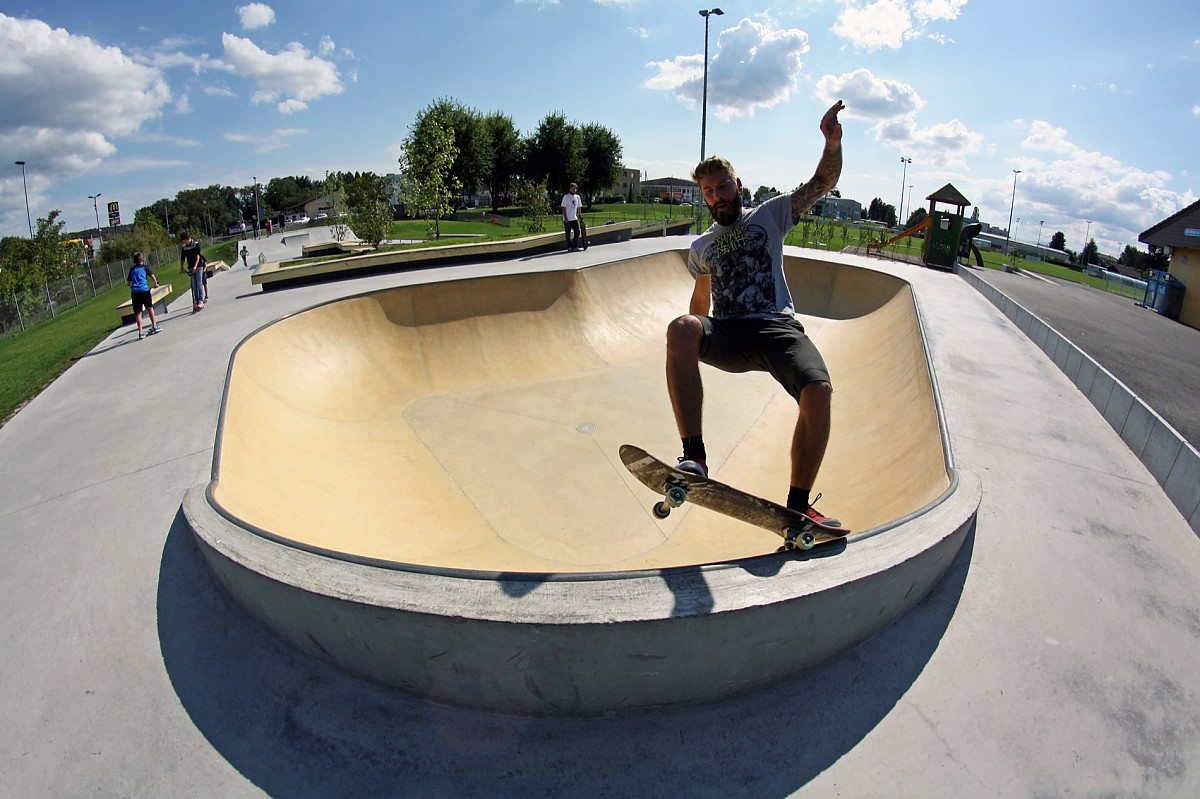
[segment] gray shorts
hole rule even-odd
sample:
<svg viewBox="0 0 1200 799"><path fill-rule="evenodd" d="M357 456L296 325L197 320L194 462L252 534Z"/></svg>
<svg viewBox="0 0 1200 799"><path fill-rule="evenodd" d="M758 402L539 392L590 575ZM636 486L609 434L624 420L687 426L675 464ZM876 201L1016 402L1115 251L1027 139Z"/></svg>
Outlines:
<svg viewBox="0 0 1200 799"><path fill-rule="evenodd" d="M793 398L798 399L802 388L810 382L831 381L826 365L818 350L805 333L803 326L798 320L782 318L715 318L700 316L705 333L700 346L700 361L727 372L765 371L771 374Z"/></svg>

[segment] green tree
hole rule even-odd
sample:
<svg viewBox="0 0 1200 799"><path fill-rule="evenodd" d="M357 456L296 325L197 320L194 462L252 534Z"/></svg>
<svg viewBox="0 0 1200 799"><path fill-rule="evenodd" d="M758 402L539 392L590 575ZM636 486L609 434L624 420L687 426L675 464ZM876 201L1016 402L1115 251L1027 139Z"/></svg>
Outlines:
<svg viewBox="0 0 1200 799"><path fill-rule="evenodd" d="M352 225L360 240L366 242L377 249L386 237L393 217L389 200L389 193L386 181L380 176L368 172L360 175L348 184L346 190L346 201L348 206Z"/></svg>
<svg viewBox="0 0 1200 799"><path fill-rule="evenodd" d="M889 227L895 227L897 223L897 212L895 206L884 202L881 198L876 197L871 202L867 214L867 219L878 221L883 223Z"/></svg>
<svg viewBox="0 0 1200 799"><path fill-rule="evenodd" d="M349 214L345 188L346 180L341 173L327 172L325 178L320 187L322 195L329 204L329 213L331 220L331 231L338 242L345 241L350 232Z"/></svg>
<svg viewBox="0 0 1200 799"><path fill-rule="evenodd" d="M519 200L524 209L523 216L523 225L528 233L545 233L546 220L555 213L547 198L548 190L544 181L536 182L527 178L522 178L518 183L517 191Z"/></svg>
<svg viewBox="0 0 1200 799"><path fill-rule="evenodd" d="M622 171L622 147L619 137L610 129L597 123L588 123L579 128L584 150L585 166L580 178L577 182L589 208L593 205L595 198L599 196L606 196L614 187L619 185Z"/></svg>
<svg viewBox="0 0 1200 799"><path fill-rule="evenodd" d="M298 209L310 200L314 199L319 192L317 183L307 176L288 176L273 178L267 183L260 200L265 200L266 205L273 211L272 216L288 211Z"/></svg>
<svg viewBox="0 0 1200 799"><path fill-rule="evenodd" d="M511 118L500 112L495 112L483 118L483 127L488 139L488 145L491 151L490 166L485 182L491 194L491 206L493 211L497 211L500 198L514 189L519 178L523 161L521 137Z"/></svg>
<svg viewBox="0 0 1200 799"><path fill-rule="evenodd" d="M1066 250L1066 243L1065 234L1061 231L1057 231L1053 235L1048 245L1050 248L1065 252Z"/></svg>
<svg viewBox="0 0 1200 799"><path fill-rule="evenodd" d="M59 220L59 209L52 209L46 217L38 219L30 251L34 267L41 281L53 281L73 274L78 267L76 248L68 243L62 232L66 222Z"/></svg>
<svg viewBox="0 0 1200 799"><path fill-rule="evenodd" d="M147 253L170 247L170 241L162 224L151 216L143 215L136 219L129 231L105 239L97 255L97 262L103 264L130 259L135 252Z"/></svg>
<svg viewBox="0 0 1200 799"><path fill-rule="evenodd" d="M920 207L911 212L910 215L905 224L905 229L910 229L924 221L928 214L927 209Z"/></svg>
<svg viewBox="0 0 1200 799"><path fill-rule="evenodd" d="M461 182L452 172L457 154L453 133L446 121L439 118L433 113L420 115L403 144L403 153L400 159L400 170L404 180L401 193L408 215L432 220L435 238L440 238L440 219L454 211L453 203L461 189Z"/></svg>
<svg viewBox="0 0 1200 799"><path fill-rule="evenodd" d="M565 192L571 182L580 182L586 168L586 158L584 142L580 130L569 122L560 111L546 116L539 124L537 129L526 141L526 159L524 176L537 183L542 183L556 192Z"/></svg>
<svg viewBox="0 0 1200 799"><path fill-rule="evenodd" d="M1084 267L1096 261L1098 253L1098 247L1093 237L1085 246L1081 254L1082 261L1081 262Z"/></svg>

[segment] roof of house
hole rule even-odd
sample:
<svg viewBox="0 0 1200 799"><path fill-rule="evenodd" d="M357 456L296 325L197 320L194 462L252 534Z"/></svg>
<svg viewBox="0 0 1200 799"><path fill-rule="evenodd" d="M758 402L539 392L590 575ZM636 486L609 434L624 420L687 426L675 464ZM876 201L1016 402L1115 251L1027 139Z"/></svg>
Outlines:
<svg viewBox="0 0 1200 799"><path fill-rule="evenodd" d="M1155 246L1187 247L1193 249L1200 249L1200 201L1197 201L1139 234L1138 241Z"/></svg>

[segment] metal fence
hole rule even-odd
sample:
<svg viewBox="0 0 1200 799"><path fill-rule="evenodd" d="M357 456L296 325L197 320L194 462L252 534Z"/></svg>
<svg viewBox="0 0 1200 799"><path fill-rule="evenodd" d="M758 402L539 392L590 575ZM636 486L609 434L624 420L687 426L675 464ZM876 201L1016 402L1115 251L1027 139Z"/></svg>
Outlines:
<svg viewBox="0 0 1200 799"><path fill-rule="evenodd" d="M55 281L45 283L39 288L0 297L0 338L17 335L89 300L117 285L126 285L128 272L133 260L124 260L90 267L85 264L77 274ZM155 270L179 257L176 248L167 248L146 254L146 263Z"/></svg>

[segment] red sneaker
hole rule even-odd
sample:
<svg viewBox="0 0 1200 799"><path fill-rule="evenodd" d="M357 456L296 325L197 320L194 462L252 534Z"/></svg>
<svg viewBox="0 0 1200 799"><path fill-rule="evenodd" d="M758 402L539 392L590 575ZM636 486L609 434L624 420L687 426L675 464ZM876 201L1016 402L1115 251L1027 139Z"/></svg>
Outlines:
<svg viewBox="0 0 1200 799"><path fill-rule="evenodd" d="M825 516L815 509L814 505L812 503L803 513L820 526L831 527L841 527L842 523L838 519ZM821 497L820 493L814 498L813 502L818 501Z"/></svg>

